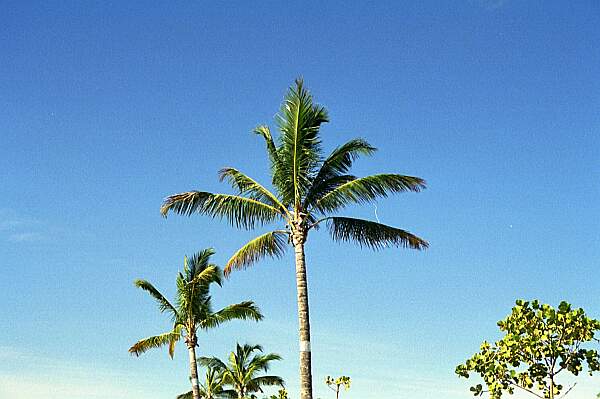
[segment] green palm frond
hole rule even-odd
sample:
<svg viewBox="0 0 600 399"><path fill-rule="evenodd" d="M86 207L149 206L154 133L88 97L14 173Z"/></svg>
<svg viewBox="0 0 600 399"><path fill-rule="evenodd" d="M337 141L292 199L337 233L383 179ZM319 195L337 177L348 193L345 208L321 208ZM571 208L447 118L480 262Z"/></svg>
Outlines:
<svg viewBox="0 0 600 399"><path fill-rule="evenodd" d="M184 272L186 275L188 281L191 281L198 270L201 270L207 266L210 261L211 256L215 255L215 250L212 248L207 248L197 252L188 258L188 256L184 257Z"/></svg>
<svg viewBox="0 0 600 399"><path fill-rule="evenodd" d="M179 324L177 325L176 325L171 335L169 343L168 350L169 355L173 360L175 349L176 344L181 337L182 329L183 331L183 326Z"/></svg>
<svg viewBox="0 0 600 399"><path fill-rule="evenodd" d="M221 360L216 357L198 357L197 360L199 365L212 369L222 371L226 369L228 367Z"/></svg>
<svg viewBox="0 0 600 399"><path fill-rule="evenodd" d="M343 184L326 194L315 202L315 207L322 212L332 212L352 203L364 203L372 201L379 197L386 197L391 193L397 193L407 191L418 192L426 187L425 181L421 178L394 174L377 174L353 180Z"/></svg>
<svg viewBox="0 0 600 399"><path fill-rule="evenodd" d="M255 344L253 345L246 343L244 345L236 344L236 350L234 354L232 351L232 355L236 357L238 363L244 363L250 356L254 351L263 352L263 347L259 344Z"/></svg>
<svg viewBox="0 0 600 399"><path fill-rule="evenodd" d="M255 238L247 243L241 248L230 258L225 267L224 272L226 276L234 269L240 269L248 267L266 256L276 257L280 257L284 254L288 241L288 234L283 231L271 231Z"/></svg>
<svg viewBox="0 0 600 399"><path fill-rule="evenodd" d="M132 355L139 356L143 353L150 349L154 348L158 348L167 345L172 345L172 341L178 341L181 337L181 333L176 331L169 332L159 335L146 338L139 341L130 348L129 351Z"/></svg>
<svg viewBox="0 0 600 399"><path fill-rule="evenodd" d="M235 390L230 389L228 390L223 390L219 393L217 397L219 398L228 399L232 399L237 398L237 394Z"/></svg>
<svg viewBox="0 0 600 399"><path fill-rule="evenodd" d="M319 129L322 123L328 122L328 115L324 107L314 104L311 94L304 88L302 80L298 79L295 86L290 88L276 117L277 122L280 132L280 145L278 149L281 170L274 174L274 183L278 190L285 205L295 204L296 207L300 206L300 202L310 185L310 178L320 158L321 149L320 144Z"/></svg>
<svg viewBox="0 0 600 399"><path fill-rule="evenodd" d="M163 294L158 291L149 281L138 279L133 282L135 286L142 289L147 292L158 302L160 311L163 312L167 311L171 313L172 316L175 320L177 317L177 312L174 306L165 298Z"/></svg>
<svg viewBox="0 0 600 399"><path fill-rule="evenodd" d="M248 176L234 168L229 167L219 170L219 177L221 181L227 179L232 186L234 188L238 190L240 195L248 195L249 197L271 205L279 210L283 213L287 213L287 210L277 197L263 186Z"/></svg>
<svg viewBox="0 0 600 399"><path fill-rule="evenodd" d="M209 284L214 283L221 285L221 271L219 267L211 264L206 266L203 270L199 271L193 276L193 280L189 281L188 284L191 285L202 286L207 287Z"/></svg>
<svg viewBox="0 0 600 399"><path fill-rule="evenodd" d="M276 147L271 133L269 127L264 125L260 125L253 130L254 133L260 135L264 138L266 144L267 152L271 161L273 169L278 169L281 161L280 162L278 151Z"/></svg>
<svg viewBox="0 0 600 399"><path fill-rule="evenodd" d="M261 377L256 377L252 379L250 384L256 386L256 387L265 386L278 386L283 387L285 386L284 381L281 377L277 376L259 376Z"/></svg>
<svg viewBox="0 0 600 399"><path fill-rule="evenodd" d="M207 329L216 327L224 322L234 320L249 320L260 321L263 317L258 307L251 301L245 301L240 303L228 306L216 312L206 316L199 324L200 328Z"/></svg>
<svg viewBox="0 0 600 399"><path fill-rule="evenodd" d="M357 243L361 246L365 246L376 250L388 246L397 246L408 247L419 250L427 248L429 244L424 240L404 230L374 222L360 219L341 217L330 217L324 219L327 223L330 232L333 239L337 241L349 241Z"/></svg>
<svg viewBox="0 0 600 399"><path fill-rule="evenodd" d="M346 175L353 163L360 155L371 156L377 149L364 140L359 138L349 141L341 146L337 147L323 162L317 174L312 180L310 189L304 200L303 205L305 209L309 208L315 200L320 198L338 186L351 180L355 180L355 176Z"/></svg>
<svg viewBox="0 0 600 399"><path fill-rule="evenodd" d="M192 391L190 391L185 393L177 396L176 399L191 399L193 398L193 394Z"/></svg>
<svg viewBox="0 0 600 399"><path fill-rule="evenodd" d="M352 175L344 174L345 175L334 176L320 182L311 187L310 191L307 195L303 202L303 207L307 210L311 210L315 207L315 203L321 198L332 191L341 186L357 179L357 177Z"/></svg>
<svg viewBox="0 0 600 399"><path fill-rule="evenodd" d="M252 229L258 224L263 224L271 222L281 217L282 215L281 211L271 205L267 204L255 199L235 195L221 194L215 194L206 192L194 191L172 195L166 198L161 209L161 213L165 216L170 212L189 216L194 213L198 213L217 218L225 218L234 226L248 229Z"/></svg>
<svg viewBox="0 0 600 399"><path fill-rule="evenodd" d="M275 353L270 353L268 354L255 356L251 362L257 369L260 369L264 371L268 371L271 362L274 361L278 360L282 360L281 356Z"/></svg>

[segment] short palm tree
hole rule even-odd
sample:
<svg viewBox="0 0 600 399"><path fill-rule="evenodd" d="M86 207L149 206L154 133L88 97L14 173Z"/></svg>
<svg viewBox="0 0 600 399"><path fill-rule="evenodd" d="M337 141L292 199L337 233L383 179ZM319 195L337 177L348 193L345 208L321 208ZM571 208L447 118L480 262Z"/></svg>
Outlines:
<svg viewBox="0 0 600 399"><path fill-rule="evenodd" d="M282 359L279 355L273 353L252 355L255 351L262 352L262 347L259 345L243 345L237 344L235 352L231 352L227 364L215 357L199 357L199 364L222 371L224 384L230 385L237 394L237 398L247 398L248 394L262 392L262 386L284 386L284 382L282 378L278 376L266 375L259 376L259 372L268 372L271 362Z"/></svg>
<svg viewBox="0 0 600 399"><path fill-rule="evenodd" d="M160 311L168 313L173 321L173 331L143 339L134 344L128 351L132 354L138 356L150 349L168 345L169 356L173 357L176 342L183 338L188 348L193 399L199 399L200 397L195 349L198 345L197 332L217 327L224 322L236 319L251 319L257 321L262 319L262 315L253 302L247 301L228 306L218 311L213 311L209 290L212 283L221 284L221 271L219 267L210 263L210 258L215 252L211 249L206 249L184 260L184 271L179 273L176 281L177 289L176 305L171 304L150 282L143 280L136 280L135 285L149 293L158 303Z"/></svg>
<svg viewBox="0 0 600 399"><path fill-rule="evenodd" d="M425 181L417 177L389 173L358 177L348 173L354 161L360 156L369 156L377 150L363 139L353 139L335 149L329 156L325 157L321 147L320 126L329 120L325 108L314 103L311 94L304 88L302 80L297 80L295 86L290 88L276 118L280 133L278 143L274 140L268 126L259 126L254 131L264 138L271 168L273 192L235 168L227 167L220 171L221 180L227 179L238 193L233 195L194 191L171 195L165 199L160 211L166 216L170 212L186 215L197 213L226 219L234 226L253 230L257 225L279 222L283 228L265 233L248 242L231 257L224 270L226 275L233 269L245 268L266 256L281 257L288 243L294 246L299 324L301 399L312 399L312 386L309 311L305 256L305 244L309 232L325 224L335 241L352 241L361 246L378 249L390 246L401 246L420 250L429 246L426 241L407 231L376 222L349 217L331 216L348 205L368 203L390 194L408 191L417 192L425 188Z"/></svg>
<svg viewBox="0 0 600 399"><path fill-rule="evenodd" d="M206 373L204 382L199 384L199 391L201 399L231 399L236 398L237 394L234 390L224 390L223 372L208 366ZM193 399L193 393L191 391L184 394L178 395L176 399Z"/></svg>

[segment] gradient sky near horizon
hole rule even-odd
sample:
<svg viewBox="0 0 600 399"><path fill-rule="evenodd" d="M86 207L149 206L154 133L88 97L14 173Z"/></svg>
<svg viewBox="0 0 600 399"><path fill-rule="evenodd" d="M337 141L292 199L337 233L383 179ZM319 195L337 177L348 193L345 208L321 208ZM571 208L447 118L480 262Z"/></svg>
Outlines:
<svg viewBox="0 0 600 399"><path fill-rule="evenodd" d="M424 192L398 195L348 212L404 228L430 240L431 248L423 253L391 248L375 253L347 244L332 243L324 230L311 234L307 248L316 398L333 397L323 382L326 375L351 375L354 384L343 398L469 398L468 383L454 376L454 367L478 349L481 340L498 338L495 322L508 314L515 298L536 298L556 305L563 298L600 319L600 190L599 186L600 122L600 1L461 0L457 1L303 2L171 2L3 1L0 5L0 305L0 399L171 398L188 389L186 352L180 346L173 361L160 349L134 359L126 351L137 339L168 330L169 323L146 294L132 287L134 278L147 278L172 298L176 273L182 266L184 255L206 247L216 247L215 261L221 264L253 234L201 216L160 218L159 207L165 195L192 189L228 191L217 179L217 169L232 165L267 183L268 168L262 141L250 132L257 124L271 124L288 85L301 75L318 102L329 108L331 122L321 129L326 151L353 137L364 137L380 149L374 157L356 162L356 175L387 171L425 177L429 186ZM293 398L297 396L297 326L292 252L280 261L264 261L251 270L236 273L212 295L218 306L253 298L265 313L264 323L236 322L201 336L199 354L225 356L237 341L260 344L285 358L271 370L285 378ZM600 377L586 378L569 394L572 399L590 398L600 391Z"/></svg>

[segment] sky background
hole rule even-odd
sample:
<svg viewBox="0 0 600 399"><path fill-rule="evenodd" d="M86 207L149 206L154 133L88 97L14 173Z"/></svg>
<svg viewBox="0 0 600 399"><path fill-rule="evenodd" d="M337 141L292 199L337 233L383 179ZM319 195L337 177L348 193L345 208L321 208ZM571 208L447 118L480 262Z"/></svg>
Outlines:
<svg viewBox="0 0 600 399"><path fill-rule="evenodd" d="M352 138L364 137L381 150L372 158L356 162L355 175L392 171L426 178L429 189L381 200L376 207L380 221L417 233L432 244L425 253L393 248L376 253L331 241L324 230L310 235L307 251L312 330L315 397L333 397L323 382L326 375L350 375L353 383L347 399L470 397L469 383L454 376L454 368L478 349L481 340L498 338L496 321L507 315L516 298L536 298L555 305L564 299L600 318L600 217L599 161L600 145L600 3L594 0L572 2L491 0L359 2L130 2L2 1L0 5L0 320L0 398L103 399L171 398L188 389L187 355L182 345L172 361L162 349L134 358L126 350L140 338L166 331L170 325L147 294L132 287L134 278L147 278L171 298L184 256L206 247L216 247L215 261L221 264L252 235L203 216L162 218L158 211L164 196L193 189L230 192L217 178L217 169L232 165L268 184L268 167L262 139L250 133L257 124L271 123L287 88L301 75L318 102L329 108L331 122L321 130L326 151ZM292 251L283 260L262 262L252 269L236 273L212 295L218 306L252 298L266 314L264 323L235 322L200 337L199 354L224 356L239 342L259 343L285 358L271 370L285 378L293 398L297 398L297 325ZM569 397L583 399L600 392L600 377L583 378ZM375 207L350 208L345 214L375 218Z"/></svg>

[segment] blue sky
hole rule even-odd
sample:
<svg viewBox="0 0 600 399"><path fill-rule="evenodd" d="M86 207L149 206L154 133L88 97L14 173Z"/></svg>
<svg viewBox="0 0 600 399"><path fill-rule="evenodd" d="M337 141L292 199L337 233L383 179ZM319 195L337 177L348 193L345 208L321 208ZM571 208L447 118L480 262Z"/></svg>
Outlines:
<svg viewBox="0 0 600 399"><path fill-rule="evenodd" d="M287 87L301 74L317 100L328 107L332 122L322 129L327 151L350 138L364 137L380 149L375 157L356 163L356 175L387 171L424 177L430 187L422 193L397 196L378 202L377 215L382 222L408 229L431 241L430 249L422 253L393 249L374 253L331 241L324 232L312 234L307 248L316 397L332 397L323 382L326 375L348 374L354 383L346 398L469 398L468 383L453 376L454 367L476 350L482 340L497 337L495 322L506 315L516 298L536 298L555 304L564 298L600 318L600 283L596 277L600 250L599 128L600 122L600 5L597 1L543 2L464 0L412 2L242 2L3 2L0 29L0 271L0 298L3 327L0 331L0 398L169 398L188 389L186 355L181 347L172 362L162 350L132 359L126 350L137 339L167 330L169 326L147 295L132 286L134 278L147 278L171 297L184 255L209 246L217 248L216 262L222 263L253 234L201 216L160 218L158 209L165 195L192 189L228 190L217 178L217 169L232 165L267 183L267 165L262 141L249 132L258 124L271 123ZM223 356L239 341L261 344L286 358L272 370L284 377L297 398L297 327L292 252L282 261L265 261L251 270L234 274L213 298L220 305L253 298L267 317L261 324L236 322L201 337L199 353ZM581 382L570 396L583 399L600 391L598 377ZM346 214L375 218L375 207L349 209Z"/></svg>

